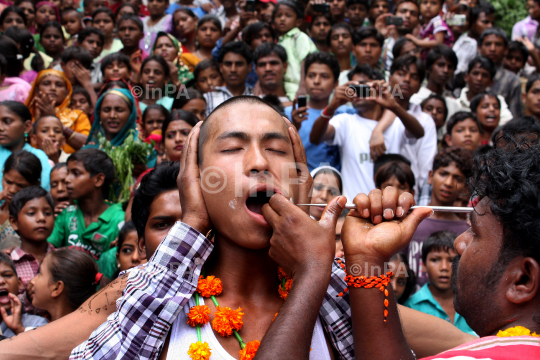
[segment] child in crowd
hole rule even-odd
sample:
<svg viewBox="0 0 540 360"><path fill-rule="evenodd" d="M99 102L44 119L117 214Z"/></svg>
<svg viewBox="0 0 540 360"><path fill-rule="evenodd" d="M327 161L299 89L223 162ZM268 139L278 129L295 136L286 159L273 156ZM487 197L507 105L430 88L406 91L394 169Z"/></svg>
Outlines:
<svg viewBox="0 0 540 360"><path fill-rule="evenodd" d="M71 108L83 111L87 116L90 119L93 112L92 100L88 91L80 86L74 86L73 88L71 100Z"/></svg>
<svg viewBox="0 0 540 360"><path fill-rule="evenodd" d="M92 257L85 253L75 249L69 248L64 248L49 253L44 259L40 266L38 274L30 281L34 288L34 293L32 299L32 304L37 308L45 310L50 314L51 321L55 321L79 308L88 298L94 294L102 276L99 272L96 264Z"/></svg>
<svg viewBox="0 0 540 360"><path fill-rule="evenodd" d="M124 47L120 39L114 37L115 19L114 15L110 9L103 7L96 9L92 14L92 26L102 31L106 40L103 43L103 48L99 56L95 60L96 64L104 57L109 54L118 52ZM98 1L100 0L93 0Z"/></svg>
<svg viewBox="0 0 540 360"><path fill-rule="evenodd" d="M454 37L451 30L441 16L444 0L421 0L420 5L420 10L422 22L422 27L420 33L420 39L410 33L405 36L424 49L424 59L427 54L428 50L438 45L444 44L451 47L454 42Z"/></svg>
<svg viewBox="0 0 540 360"><path fill-rule="evenodd" d="M204 94L205 93L212 92L214 88L224 86L224 80L220 72L218 63L212 59L207 59L202 61L196 65L193 73L195 81L195 86L197 90Z"/></svg>
<svg viewBox="0 0 540 360"><path fill-rule="evenodd" d="M201 60L209 59L212 58L212 51L216 45L217 41L221 38L222 34L222 25L220 21L216 16L210 15L204 15L197 23L196 40L198 44L197 50L194 54Z"/></svg>
<svg viewBox="0 0 540 360"><path fill-rule="evenodd" d="M358 29L356 30L353 37L353 53L356 59L358 65L368 65L373 68L382 72L384 71L382 61L380 61L385 37L372 27Z"/></svg>
<svg viewBox="0 0 540 360"><path fill-rule="evenodd" d="M282 46L287 51L288 64L284 79L285 90L289 99L294 99L302 84L301 95L305 94L303 74L302 69L304 59L310 54L318 51L315 45L308 35L300 31L299 27L302 23L304 18L304 11L301 3L288 0L284 0L279 2L273 14L273 21L275 29L279 36L278 44Z"/></svg>
<svg viewBox="0 0 540 360"><path fill-rule="evenodd" d="M435 123L437 130L438 131L444 127L445 122L448 115L448 109L446 105L445 99L441 96L437 94L432 94L422 101L421 106L423 111L431 115Z"/></svg>
<svg viewBox="0 0 540 360"><path fill-rule="evenodd" d="M429 282L424 284L420 290L413 295L405 302L405 306L440 318L450 322L463 331L472 334L476 334L468 325L463 317L455 311L454 304L454 294L451 283L452 273L452 263L457 254L454 248L454 242L457 236L454 233L446 231L437 231L429 236L425 241L422 248L423 271L427 273L429 278Z"/></svg>
<svg viewBox="0 0 540 360"><path fill-rule="evenodd" d="M102 31L92 27L90 27L78 32L77 45L85 49L89 52L93 59L95 59L99 57L103 49L103 45L105 41L105 37ZM94 63L90 68L92 80L92 82L97 89L101 80L101 75L99 67Z"/></svg>
<svg viewBox="0 0 540 360"><path fill-rule="evenodd" d="M112 79L122 79L129 82L132 76L132 68L130 58L122 52L106 55L101 61L101 66L102 78L105 83Z"/></svg>
<svg viewBox="0 0 540 360"><path fill-rule="evenodd" d="M415 178L410 166L410 162L402 156L398 154L384 154L377 158L374 165L374 180L376 188L382 190L389 186L393 186L398 190L398 194L400 195L405 192L410 192L414 197L415 193L414 189L415 183Z"/></svg>
<svg viewBox="0 0 540 360"><path fill-rule="evenodd" d="M69 206L56 218L54 230L48 240L57 248L68 246L75 247L92 255L95 259L99 259L101 253L109 249L110 243L116 239L124 220L124 212L121 204L108 204L105 200L115 176L115 172L113 163L109 156L102 151L95 149L84 149L78 151L70 156L67 161L68 173L66 180L66 186L70 199L76 203Z"/></svg>
<svg viewBox="0 0 540 360"><path fill-rule="evenodd" d="M62 27L58 22L54 21L49 21L42 26L40 33L40 40L39 44L47 55L51 57L55 61L60 60L61 54L64 49L64 45L65 39Z"/></svg>
<svg viewBox="0 0 540 360"><path fill-rule="evenodd" d="M144 139L148 141L154 140L158 145L161 142L162 138L161 132L163 123L168 119L170 120L171 113L161 105L156 104L152 104L147 107L144 112L142 116L142 127Z"/></svg>
<svg viewBox="0 0 540 360"><path fill-rule="evenodd" d="M66 180L68 173L67 163L58 163L52 168L50 176L51 180L51 188L50 193L55 205L55 216L62 212L63 209L72 204L72 202L69 196L66 185Z"/></svg>
<svg viewBox="0 0 540 360"><path fill-rule="evenodd" d="M139 72L141 64L148 56L148 52L141 47L140 44L143 40L144 36L144 26L140 18L134 15L129 15L129 14L121 17L118 22L117 31L117 35L122 43L123 47L120 52L126 55L130 60L131 66L135 73Z"/></svg>
<svg viewBox="0 0 540 360"><path fill-rule="evenodd" d="M433 168L430 172L427 184L422 189L419 205L442 206L453 206L459 196L465 192L465 188L466 180L470 175L472 164L472 154L467 150L463 148L453 147L448 147L442 149L436 156L433 163ZM447 212L436 212L430 217L424 220L418 227L404 253L407 254L410 266L416 274L419 286L423 286L429 280L421 265L422 244L434 231L450 231L456 234L461 234L469 228L466 222L460 219L455 213ZM429 187L431 187L431 193L429 201L426 203L425 198L429 192Z"/></svg>
<svg viewBox="0 0 540 360"><path fill-rule="evenodd" d="M164 58L158 55L152 55L142 62L140 74L140 83L142 90L139 100L139 108L143 113L149 104L158 104L163 106L170 112L175 98L166 95L172 94L168 86L170 78L170 68Z"/></svg>
<svg viewBox="0 0 540 360"><path fill-rule="evenodd" d="M484 133L484 128L478 119L470 112L461 111L454 114L448 121L446 125L446 132L444 140L447 145L463 148L473 153L481 145Z"/></svg>
<svg viewBox="0 0 540 360"><path fill-rule="evenodd" d="M502 63L504 68L510 71L519 76L520 76L522 69L523 71L530 54L533 58L538 57L534 51L530 53L526 46L523 42L517 41L512 41L508 43L508 50L504 58Z"/></svg>
<svg viewBox="0 0 540 360"><path fill-rule="evenodd" d="M13 196L13 198L9 205L10 223L15 232L19 235L21 242L20 246L13 249L10 255L15 265L17 273L21 282L21 286L19 292L21 299L25 304L27 286L31 279L36 276L38 269L46 254L47 254L55 249L47 240L53 230L54 224L54 204L50 195L42 188L38 186L32 186L23 189Z"/></svg>
<svg viewBox="0 0 540 360"><path fill-rule="evenodd" d="M12 227L9 220L9 206L14 195L24 188L31 186L39 186L42 171L41 164L38 158L33 154L23 150L19 150L10 155L7 159L3 167L3 174L2 183L3 189L1 195L3 202L0 206L0 250L21 245L20 239L18 235Z"/></svg>
<svg viewBox="0 0 540 360"><path fill-rule="evenodd" d="M0 324L0 331L4 337L12 337L25 331L40 326L46 325L48 322L45 318L38 316L24 313L22 309L22 304L17 295L21 286L21 281L18 276L14 263L7 254L0 252L0 313L2 320Z"/></svg>
<svg viewBox="0 0 540 360"><path fill-rule="evenodd" d="M82 28L82 14L76 10L72 8L64 9L61 14L62 24L65 30L70 36L67 42L66 46L71 46L77 39L77 35Z"/></svg>
<svg viewBox="0 0 540 360"><path fill-rule="evenodd" d="M346 10L345 15L347 19L350 26L354 29L362 27L366 18L368 14L369 2L368 0L346 0Z"/></svg>
<svg viewBox="0 0 540 360"><path fill-rule="evenodd" d="M60 162L65 162L68 156L63 150L65 143L65 138L63 132L63 126L61 121L54 115L47 115L39 118L33 123L33 132L30 138L31 145L41 150L48 156L51 163L51 167Z"/></svg>
<svg viewBox="0 0 540 360"><path fill-rule="evenodd" d="M494 92L482 92L474 97L471 101L470 108L471 106L471 112L476 115L479 121L483 126L485 131L483 135L482 144L483 145L489 144L493 133L500 123L501 103L499 98Z"/></svg>
<svg viewBox="0 0 540 360"><path fill-rule="evenodd" d="M192 113L199 118L200 121L204 121L206 117L206 100L202 94L198 90L194 89L187 89L187 96L180 96L176 98L173 104L173 109L179 109L188 111Z"/></svg>
<svg viewBox="0 0 540 360"><path fill-rule="evenodd" d="M321 166L310 172L313 179L313 190L311 196L311 204L328 204L334 198L342 194L343 188L341 173L336 169L330 166ZM319 221L325 208L324 206L320 207L310 206L310 216L316 220Z"/></svg>
<svg viewBox="0 0 540 360"><path fill-rule="evenodd" d="M140 47L143 51L149 52L158 32L163 31L169 33L172 31L172 15L165 13L169 5L169 2L165 0L149 0L147 5L150 16L148 16L143 19L144 29L144 39L141 40Z"/></svg>
<svg viewBox="0 0 540 360"><path fill-rule="evenodd" d="M187 138L191 130L200 120L192 113L184 110L174 110L169 118L164 121L162 127L162 133L163 139L162 143L166 159L170 161L180 161L181 152L187 140Z"/></svg>
<svg viewBox="0 0 540 360"><path fill-rule="evenodd" d="M389 267L394 274L391 279L392 287L399 304L403 305L409 298L415 289L416 279L414 272L410 268L406 256L400 253L396 253L390 260Z"/></svg>

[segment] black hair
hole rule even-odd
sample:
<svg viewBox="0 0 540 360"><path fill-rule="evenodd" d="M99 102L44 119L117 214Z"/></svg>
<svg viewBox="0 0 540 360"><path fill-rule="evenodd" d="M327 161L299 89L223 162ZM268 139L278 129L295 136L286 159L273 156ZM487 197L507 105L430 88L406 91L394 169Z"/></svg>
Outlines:
<svg viewBox="0 0 540 360"><path fill-rule="evenodd" d="M180 120L184 121L193 127L199 122L199 118L189 111L179 109L177 110L173 110L170 117L165 120L162 125L162 136L164 137L169 126L172 122Z"/></svg>
<svg viewBox="0 0 540 360"><path fill-rule="evenodd" d="M489 58L480 55L478 56L477 56L469 63L468 68L468 72L466 73L470 74L475 66L478 64L480 68L487 70L490 74L491 78L493 79L496 74L497 68L494 62Z"/></svg>
<svg viewBox="0 0 540 360"><path fill-rule="evenodd" d="M161 194L168 191L174 191L178 192L177 178L179 173L179 162L162 162L143 177L138 188L135 191L132 207L132 220L135 226L139 238L145 239L145 228L150 212L151 205L155 198Z"/></svg>
<svg viewBox="0 0 540 360"><path fill-rule="evenodd" d="M54 202L50 194L40 186L31 186L21 190L14 195L9 205L9 215L15 219L17 219L20 212L27 202L39 198L45 198L47 202L51 208L51 211L54 210Z"/></svg>
<svg viewBox="0 0 540 360"><path fill-rule="evenodd" d="M305 58L304 63L304 76L306 76L308 72L309 68L312 64L323 64L329 67L332 73L334 78L334 82L337 82L339 80L340 72L340 67L339 62L336 57L324 52L316 52L311 54L310 54Z"/></svg>
<svg viewBox="0 0 540 360"><path fill-rule="evenodd" d="M52 167L51 172L52 173L54 171L58 170L62 168L67 168L67 163L63 162L61 162L56 164Z"/></svg>
<svg viewBox="0 0 540 360"><path fill-rule="evenodd" d="M319 14L312 16L312 20L309 24L308 22L308 28L311 32L312 27L315 22L316 18L322 17L326 19L330 24L330 26L334 26L334 22L330 13L319 13Z"/></svg>
<svg viewBox="0 0 540 360"><path fill-rule="evenodd" d="M508 45L508 51L516 51L520 52L525 62L528 58L530 53L526 46L521 42L519 41L510 41Z"/></svg>
<svg viewBox="0 0 540 360"><path fill-rule="evenodd" d="M190 88L188 88L187 91L187 96L177 96L174 101L173 104L172 109L181 109L190 101L196 99L201 99L205 101L206 104L206 100L204 97L198 90Z"/></svg>
<svg viewBox="0 0 540 360"><path fill-rule="evenodd" d="M352 27L349 24L345 23L341 22L343 23L338 23L332 26L330 30L328 32L326 40L326 44L329 48L331 45L331 37L334 30L339 29L344 29L348 31L352 39L354 29L353 31Z"/></svg>
<svg viewBox="0 0 540 360"><path fill-rule="evenodd" d="M526 93L528 93L531 89L535 82L540 80L540 74L536 73L538 74L534 74L527 80L526 87Z"/></svg>
<svg viewBox="0 0 540 360"><path fill-rule="evenodd" d="M33 124L33 130L34 134L37 133L38 126L42 119L47 118L52 118L50 117L57 119L60 124L61 125L63 126L60 119L55 115L44 115L36 119L35 120Z"/></svg>
<svg viewBox="0 0 540 360"><path fill-rule="evenodd" d="M382 47L384 43L384 37L376 28L372 27L360 27L362 28L355 29L355 30L352 35L353 43L355 46L365 39L373 37L379 44Z"/></svg>
<svg viewBox="0 0 540 360"><path fill-rule="evenodd" d="M425 62L426 71L430 71L434 63L441 58L445 59L452 64L454 69L458 68L457 67L458 61L456 54L449 46L440 44L434 47L428 52Z"/></svg>
<svg viewBox="0 0 540 360"><path fill-rule="evenodd" d="M263 43L257 47L253 54L253 61L255 65L259 59L273 54L277 55L284 64L286 63L288 59L286 50L282 46L278 44L272 43Z"/></svg>
<svg viewBox="0 0 540 360"><path fill-rule="evenodd" d="M343 193L343 183L341 174L332 168L332 169L327 167L323 167L311 176L314 180L319 174L326 174L326 175L330 174L335 176L338 180L338 187L341 194Z"/></svg>
<svg viewBox="0 0 540 360"><path fill-rule="evenodd" d="M376 187L380 189L383 183L388 180L394 175L401 184L408 184L411 190L413 189L416 183L414 174L411 169L409 161L398 160L384 161L387 159L383 159L384 162L378 167L376 172L374 172L374 180ZM397 154L386 154L389 155L399 155ZM380 160L379 164L382 162ZM376 160L379 161L379 158Z"/></svg>
<svg viewBox="0 0 540 360"><path fill-rule="evenodd" d="M430 252L435 251L443 251L448 253L450 250L454 250L454 242L458 235L448 231L437 231L429 236L423 243L422 248L422 260L425 265L427 264L427 257Z"/></svg>
<svg viewBox="0 0 540 360"><path fill-rule="evenodd" d="M90 148L79 150L69 156L67 163L74 161L82 163L85 169L90 175L91 178L99 174L104 174L104 180L102 188L101 188L103 196L107 195L109 192L109 188L115 178L115 168L112 159L103 151L97 149Z"/></svg>
<svg viewBox="0 0 540 360"><path fill-rule="evenodd" d="M76 12L76 13L80 20L82 17L82 13L81 13L74 8L73 7L69 7L61 10L61 17L65 14L69 13L70 12Z"/></svg>
<svg viewBox="0 0 540 360"><path fill-rule="evenodd" d="M9 37L5 36L0 36L0 52L4 57L6 61L9 66L2 67L2 74L8 77L19 77L21 72L24 68L23 61L17 57L21 55L17 44L14 40Z"/></svg>
<svg viewBox="0 0 540 360"><path fill-rule="evenodd" d="M102 31L96 28L92 27L88 27L84 29L83 29L78 33L77 42L79 44L81 44L86 38L92 34L94 34L98 36L103 46L103 45L105 41L105 37Z"/></svg>
<svg viewBox="0 0 540 360"><path fill-rule="evenodd" d="M400 298L396 301L402 305L407 301L414 291L416 284L416 276L414 272L410 267L407 257L401 253L397 252L390 260L391 261L396 260L405 264L406 270L407 271L406 282L405 288ZM395 270L399 272L399 265L397 270Z"/></svg>
<svg viewBox="0 0 540 360"><path fill-rule="evenodd" d="M274 94L268 94L262 97L262 99L270 105L279 113L283 116L287 116L286 115L284 111L284 108L278 96Z"/></svg>
<svg viewBox="0 0 540 360"><path fill-rule="evenodd" d="M395 59L399 58L403 47L408 43L412 43L415 44L411 40L405 37L401 37L397 39L392 49L392 53L394 58Z"/></svg>
<svg viewBox="0 0 540 360"><path fill-rule="evenodd" d="M119 80L114 80L106 83L100 91L100 94L103 94L109 90L115 88L113 87L118 87L129 90L129 85L124 82L125 81Z"/></svg>
<svg viewBox="0 0 540 360"><path fill-rule="evenodd" d="M122 3L116 10L114 14L115 18L117 18L121 10L125 7L129 7L133 9L135 15L139 14L139 11L131 4L126 3ZM118 22L119 24L119 21Z"/></svg>
<svg viewBox="0 0 540 360"><path fill-rule="evenodd" d="M124 63L128 69L129 72L133 71L132 70L130 59L128 56L121 52L116 52L108 55L104 57L101 61L101 68L100 68L103 76L104 76L106 67L109 65L112 65L115 61L119 63Z"/></svg>
<svg viewBox="0 0 540 360"><path fill-rule="evenodd" d="M49 261L48 262L50 275L53 282L63 281L64 287L70 307L74 310L79 307L96 292L97 287L96 278L98 271L98 267L92 257L85 252L74 248L62 248L48 254Z"/></svg>
<svg viewBox="0 0 540 360"><path fill-rule="evenodd" d="M508 47L509 41L508 37L504 30L501 29L497 27L491 27L483 31L479 38L478 42L478 46L481 47L484 41L487 36L494 35L502 38L505 48Z"/></svg>
<svg viewBox="0 0 540 360"><path fill-rule="evenodd" d="M203 24L207 22L211 22L217 27L221 34L222 30L223 32L221 22L217 16L209 14L203 16L198 20L197 25L197 31Z"/></svg>
<svg viewBox="0 0 540 360"><path fill-rule="evenodd" d="M248 65L252 62L253 56L251 51L249 47L246 43L238 41L230 42L223 46L219 54L218 63L221 64L226 54L230 52L241 55L246 61Z"/></svg>
<svg viewBox="0 0 540 360"><path fill-rule="evenodd" d="M384 80L384 75L380 72L377 70L366 64L361 64L363 65L357 65L352 69L348 72L347 76L350 82L353 79L354 75L358 74L362 74L366 76L370 80Z"/></svg>
<svg viewBox="0 0 540 360"><path fill-rule="evenodd" d="M43 60L41 56L34 46L35 46L35 40L32 34L26 29L19 29L14 27L10 27L4 31L4 35L14 40L18 45L19 50L25 60L27 58L33 53L34 55L31 62L31 67L33 71L39 72L44 69L44 64ZM27 1L31 3L31 0Z"/></svg>
<svg viewBox="0 0 540 360"><path fill-rule="evenodd" d="M65 49L62 53L61 58L61 62L65 65L72 60L78 60L84 68L89 69L93 63L93 58L87 49L77 46L70 46Z"/></svg>
<svg viewBox="0 0 540 360"><path fill-rule="evenodd" d="M369 5L368 10L372 8L376 3L380 1L384 1L388 3L389 3L389 0L369 0Z"/></svg>
<svg viewBox="0 0 540 360"><path fill-rule="evenodd" d="M534 116L524 116L519 118L515 118L509 121L493 133L492 139L495 147L499 147L499 140L510 137L514 139L523 139L534 142L540 140L540 123ZM500 144L504 146L506 144Z"/></svg>
<svg viewBox="0 0 540 360"><path fill-rule="evenodd" d="M145 66L151 61L155 61L159 63L163 69L164 74L166 78L170 77L170 69L167 63L167 62L162 56L158 55L152 55L143 60L143 61L141 65L140 72L142 75Z"/></svg>
<svg viewBox="0 0 540 360"><path fill-rule="evenodd" d="M101 7L97 9L96 9L92 15L92 19L95 19L96 16L101 13L105 13L112 19L113 25L116 23L116 20L113 12L107 7Z"/></svg>
<svg viewBox="0 0 540 360"><path fill-rule="evenodd" d="M214 59L210 58L202 61L197 64L194 69L193 74L196 82L201 72L209 68L213 68L215 70L219 73L220 73L219 66L217 62Z"/></svg>
<svg viewBox="0 0 540 360"><path fill-rule="evenodd" d="M40 185L41 176L42 170L42 166L39 158L35 155L27 151L23 150L19 150L12 153L7 159L4 165L3 172L5 174L12 170L17 171L29 184L34 185Z"/></svg>
<svg viewBox="0 0 540 360"><path fill-rule="evenodd" d="M60 34L63 42L65 41L64 33L63 32L62 25L56 21L49 21L45 23L40 30L40 42L42 41L44 32L49 28L54 28L59 31Z"/></svg>
<svg viewBox="0 0 540 360"><path fill-rule="evenodd" d="M411 162L404 156L400 154L396 154L388 153L389 154L384 154L378 157L374 162L374 169L373 174L377 173L380 168L387 163L395 161L402 162L409 166L411 166Z"/></svg>
<svg viewBox="0 0 540 360"><path fill-rule="evenodd" d="M369 0L346 0L346 7L347 7L358 4L360 5L364 5L366 8L366 10L369 10Z"/></svg>
<svg viewBox="0 0 540 360"><path fill-rule="evenodd" d="M86 89L78 85L74 85L72 91L72 100L74 95L79 94L83 95L89 104L93 104L92 103L90 95Z"/></svg>
<svg viewBox="0 0 540 360"><path fill-rule="evenodd" d="M130 20L134 22L139 28L142 33L144 30L144 25L140 18L136 15L130 14L124 14L118 21L117 25L117 29L118 29L121 22L124 21Z"/></svg>
<svg viewBox="0 0 540 360"><path fill-rule="evenodd" d="M394 74L397 70L409 71L409 67L412 65L415 65L418 73L420 85L422 83L425 77L425 69L422 60L417 57L413 55L405 55L400 57L395 58L390 69L390 75Z"/></svg>
<svg viewBox="0 0 540 360"><path fill-rule="evenodd" d="M276 40L276 34L274 30L269 24L262 22L257 22L249 25L245 27L242 31L242 39L246 44L251 45L251 43L254 39L257 34L264 29L268 29L274 40Z"/></svg>
<svg viewBox="0 0 540 360"><path fill-rule="evenodd" d="M0 75L2 75L6 73L7 69L7 62L5 58L1 53L0 55Z"/></svg>
<svg viewBox="0 0 540 360"><path fill-rule="evenodd" d="M290 0L280 0L276 5L272 15L272 22L273 22L277 13L279 6L283 5L288 7L292 9L295 13L297 18L296 19L296 20L301 19L303 20L305 16L305 11L304 7L302 3Z"/></svg>
<svg viewBox="0 0 540 360"><path fill-rule="evenodd" d="M454 127L459 123L469 119L473 120L476 124L479 130L480 134L484 135L485 131L483 126L481 123L473 113L465 111L458 111L449 118L446 123L446 133L451 135Z"/></svg>
<svg viewBox="0 0 540 360"><path fill-rule="evenodd" d="M432 94L422 101L420 105L423 111L425 105L426 105L429 100L434 99L441 101L444 106L444 118L445 120L448 116L448 110L445 99L440 95L433 93Z"/></svg>
<svg viewBox="0 0 540 360"><path fill-rule="evenodd" d="M485 91L478 94L470 101L470 106L471 112L475 114L477 113L477 109L481 102L486 96L489 97L495 98L499 104L499 108L501 105L500 100L498 97L498 95L493 92L489 91Z"/></svg>
<svg viewBox="0 0 540 360"><path fill-rule="evenodd" d="M152 104L147 106L142 115L142 124L144 124L146 120L146 118L149 112L149 110L157 110L161 112L161 113L165 118L164 122L171 117L171 113L163 106L159 104Z"/></svg>
<svg viewBox="0 0 540 360"><path fill-rule="evenodd" d="M477 21L481 13L485 13L486 15L495 14L496 10L495 8L490 2L486 1L480 1L477 6L474 7L470 9L470 21L471 27Z"/></svg>
<svg viewBox="0 0 540 360"><path fill-rule="evenodd" d="M19 278L17 273L15 265L13 261L10 256L2 252L0 252L0 264L4 264L10 267L14 273L17 279Z"/></svg>
<svg viewBox="0 0 540 360"><path fill-rule="evenodd" d="M7 101L4 101L0 102L0 106L5 106L8 110L16 115L20 118L23 123L29 120L31 121L32 119L32 115L29 110L24 104L17 101L5 100Z"/></svg>
<svg viewBox="0 0 540 360"><path fill-rule="evenodd" d="M472 161L472 157L471 153L467 150L463 148L459 147L447 147L440 150L436 155L433 162L433 172L436 172L439 168L448 166L452 163L455 163L456 167L461 171L466 178L470 178L469 177L471 173Z"/></svg>
<svg viewBox="0 0 540 360"><path fill-rule="evenodd" d="M122 228L119 233L118 238L117 245L116 245L119 253L122 246L126 239L128 234L134 231L136 232L137 230L133 221L131 220L126 222L125 222Z"/></svg>
<svg viewBox="0 0 540 360"><path fill-rule="evenodd" d="M9 13L15 13L21 17L25 26L27 25L27 20L25 15L23 9L20 8L16 6L9 6L4 9L0 15L0 25L2 25L5 20L5 19Z"/></svg>

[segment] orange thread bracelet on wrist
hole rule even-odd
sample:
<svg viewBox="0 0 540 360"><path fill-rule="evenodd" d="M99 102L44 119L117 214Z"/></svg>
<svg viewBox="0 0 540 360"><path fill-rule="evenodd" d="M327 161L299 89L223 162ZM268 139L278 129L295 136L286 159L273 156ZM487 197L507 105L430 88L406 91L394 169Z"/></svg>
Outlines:
<svg viewBox="0 0 540 360"><path fill-rule="evenodd" d="M364 288L368 289L373 287L378 288L382 293L383 291L385 296L384 303L385 308L384 313L384 322L387 322L388 310L387 310L389 303L388 299L389 293L387 287L390 282L393 275L392 271L388 271L385 275L381 275L380 277L374 276L367 277L363 276L354 277L350 275L346 275L344 279L346 281L347 285L343 292L339 293L338 297L342 297L346 293L348 292L348 287L352 286L356 288ZM345 264L341 260L337 260L337 262L345 272Z"/></svg>

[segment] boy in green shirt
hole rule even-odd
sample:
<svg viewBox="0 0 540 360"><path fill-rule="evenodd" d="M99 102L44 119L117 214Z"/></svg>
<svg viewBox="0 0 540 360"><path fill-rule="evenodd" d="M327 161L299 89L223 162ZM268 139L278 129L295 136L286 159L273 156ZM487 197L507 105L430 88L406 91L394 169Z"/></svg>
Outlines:
<svg viewBox="0 0 540 360"><path fill-rule="evenodd" d="M56 218L54 231L47 240L57 248L67 246L76 247L90 254L97 260L103 252L109 249L110 243L116 239L123 224L125 215L121 204L108 205L103 198L109 192L109 188L115 176L114 166L112 161L108 155L102 151L95 149L84 149L76 152L69 157L67 162L68 174L66 181L66 186L70 199L74 201L75 205L70 205Z"/></svg>

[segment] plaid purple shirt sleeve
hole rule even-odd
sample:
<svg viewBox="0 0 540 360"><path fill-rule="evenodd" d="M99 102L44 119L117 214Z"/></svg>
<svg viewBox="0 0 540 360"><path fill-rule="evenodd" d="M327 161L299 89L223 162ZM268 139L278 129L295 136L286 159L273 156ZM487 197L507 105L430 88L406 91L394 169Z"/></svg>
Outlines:
<svg viewBox="0 0 540 360"><path fill-rule="evenodd" d="M137 267L128 272L126 287L121 298L117 299L117 311L109 316L107 320L92 333L89 339L73 350L70 359L118 359L122 358L137 359L157 359L169 330L182 308L188 301L196 289L202 266L213 249L212 243L196 230L181 222L177 222L160 245L151 259L144 267Z"/></svg>

